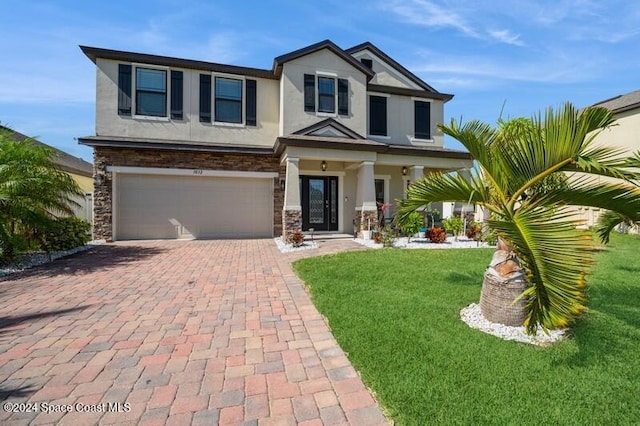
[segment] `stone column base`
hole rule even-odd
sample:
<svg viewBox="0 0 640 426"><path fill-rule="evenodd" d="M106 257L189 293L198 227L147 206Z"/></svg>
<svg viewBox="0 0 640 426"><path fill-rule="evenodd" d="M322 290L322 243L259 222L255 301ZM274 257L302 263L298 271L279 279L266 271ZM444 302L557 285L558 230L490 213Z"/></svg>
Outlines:
<svg viewBox="0 0 640 426"><path fill-rule="evenodd" d="M362 238L362 230L369 230L369 223L372 229L377 228L378 214L378 210L356 210L354 227L356 232L356 236Z"/></svg>
<svg viewBox="0 0 640 426"><path fill-rule="evenodd" d="M282 223L283 221L282 234L282 238L286 240L288 235L296 231L302 231L302 212L299 210L283 210Z"/></svg>

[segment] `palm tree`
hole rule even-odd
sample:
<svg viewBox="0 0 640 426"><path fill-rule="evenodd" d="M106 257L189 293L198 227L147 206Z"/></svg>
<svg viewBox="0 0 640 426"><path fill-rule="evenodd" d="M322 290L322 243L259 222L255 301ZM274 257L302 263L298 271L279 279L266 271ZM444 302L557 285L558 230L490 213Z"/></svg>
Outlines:
<svg viewBox="0 0 640 426"><path fill-rule="evenodd" d="M535 333L539 324L545 329L563 327L571 323L585 307L585 277L592 262L593 241L587 233L579 231L566 206L584 206L601 208L613 212L605 216L608 220L599 230L602 240L622 220L637 222L640 218L640 189L632 181L640 181L640 163L637 159L624 157L624 150L594 145L595 136L615 122L612 114L602 107L590 107L580 111L568 103L556 110L551 108L529 120L518 119L500 123L496 129L475 120L462 124L454 121L439 128L446 134L460 141L477 161L477 167L468 178L455 171L444 174L431 174L410 186L405 200L401 200L397 218L400 223L413 211L431 202L448 201L464 201L482 206L490 211L489 228L497 233L502 256L495 256L491 264L500 263L503 267L498 284L508 286L519 280L523 285L515 301L513 296L502 302L502 309L514 309L519 302L524 313L520 320L530 333ZM488 274L494 269L489 268L485 276L481 298L481 306L497 302L485 300L492 296ZM599 175L615 179L600 181ZM564 179L564 175L571 175L571 179Z"/></svg>
<svg viewBox="0 0 640 426"><path fill-rule="evenodd" d="M61 215L69 215L73 213L72 206L78 206L72 198L83 194L76 182L53 161L54 151L44 146L38 146L32 143L33 139L16 140L12 131L6 128L0 128L0 259L10 259L14 254L16 241L26 235L42 230L57 217Z"/></svg>

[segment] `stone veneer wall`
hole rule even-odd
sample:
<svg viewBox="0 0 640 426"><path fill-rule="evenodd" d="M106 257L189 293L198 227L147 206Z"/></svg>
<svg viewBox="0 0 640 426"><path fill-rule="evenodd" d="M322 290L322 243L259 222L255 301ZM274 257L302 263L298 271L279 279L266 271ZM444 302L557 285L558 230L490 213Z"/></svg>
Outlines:
<svg viewBox="0 0 640 426"><path fill-rule="evenodd" d="M357 209L354 216L354 227L356 231L358 237L362 237L361 231L369 229L369 222L371 225L371 230L376 226L378 218L378 210L371 211L367 210L363 211Z"/></svg>
<svg viewBox="0 0 640 426"><path fill-rule="evenodd" d="M101 147L94 147L94 175L103 173L107 166L174 168L235 171L274 172L279 173L280 177L284 176L277 157L272 155L244 154L211 152L179 151L151 149L129 149ZM98 186L98 180L94 177L94 239L113 240L112 225L112 173L107 172L102 184ZM280 235L282 231L282 213L284 194L279 184L274 184L274 235Z"/></svg>
<svg viewBox="0 0 640 426"><path fill-rule="evenodd" d="M283 212L282 225L282 238L286 241L288 235L294 232L302 229L302 212L299 210L287 210Z"/></svg>

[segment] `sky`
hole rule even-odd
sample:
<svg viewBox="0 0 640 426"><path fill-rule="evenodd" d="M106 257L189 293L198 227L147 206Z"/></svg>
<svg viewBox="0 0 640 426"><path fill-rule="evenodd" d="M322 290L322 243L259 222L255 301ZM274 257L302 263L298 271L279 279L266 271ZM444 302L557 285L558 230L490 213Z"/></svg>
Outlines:
<svg viewBox="0 0 640 426"><path fill-rule="evenodd" d="M625 93L640 89L640 2L587 0L466 0L444 1L413 0L235 1L101 1L32 0L12 3L0 16L0 123L91 162L92 149L79 145L74 138L95 134L95 65L80 52L79 45L154 54L267 69L271 69L275 57L328 38L345 49L368 40L440 92L456 95L445 106L445 123L452 119L478 119L493 125L501 114L503 118L530 116L543 109L570 101L580 108ZM447 138L445 147L461 149L459 142Z"/></svg>

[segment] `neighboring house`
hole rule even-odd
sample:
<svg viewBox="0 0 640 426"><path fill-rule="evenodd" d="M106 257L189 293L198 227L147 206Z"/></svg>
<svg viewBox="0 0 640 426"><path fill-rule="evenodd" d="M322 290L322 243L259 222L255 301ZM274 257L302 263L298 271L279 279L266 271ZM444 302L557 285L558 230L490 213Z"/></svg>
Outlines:
<svg viewBox="0 0 640 426"><path fill-rule="evenodd" d="M344 50L327 40L275 58L272 69L260 69L80 46L82 50L97 66L96 135L80 138L80 143L93 147L96 171L94 237L110 240L164 238L217 237L272 237L299 229L351 233L365 229L377 219L377 201L391 202L402 197L408 184L432 170L468 169L473 166L469 153L443 148L443 136L436 124L442 122L444 105L453 95L441 94L369 42Z"/></svg>
<svg viewBox="0 0 640 426"><path fill-rule="evenodd" d="M640 151L640 90L632 92L595 103L593 106L599 106L604 107L613 112L616 119L615 125L605 130L595 139L594 143L600 145L626 149L626 154L631 154ZM578 208L578 216L580 220L583 220L586 226L591 226L596 223L601 213L601 209L586 207Z"/></svg>
<svg viewBox="0 0 640 426"><path fill-rule="evenodd" d="M58 166L72 177L85 194L85 196L75 200L80 205L73 208L75 215L91 222L93 218L92 209L93 202L92 197L94 188L93 175L93 165L80 158L75 157L65 152L11 129L1 126L0 127L13 133L13 138L20 141L31 139L32 143L37 146L45 146L53 151L53 160Z"/></svg>

